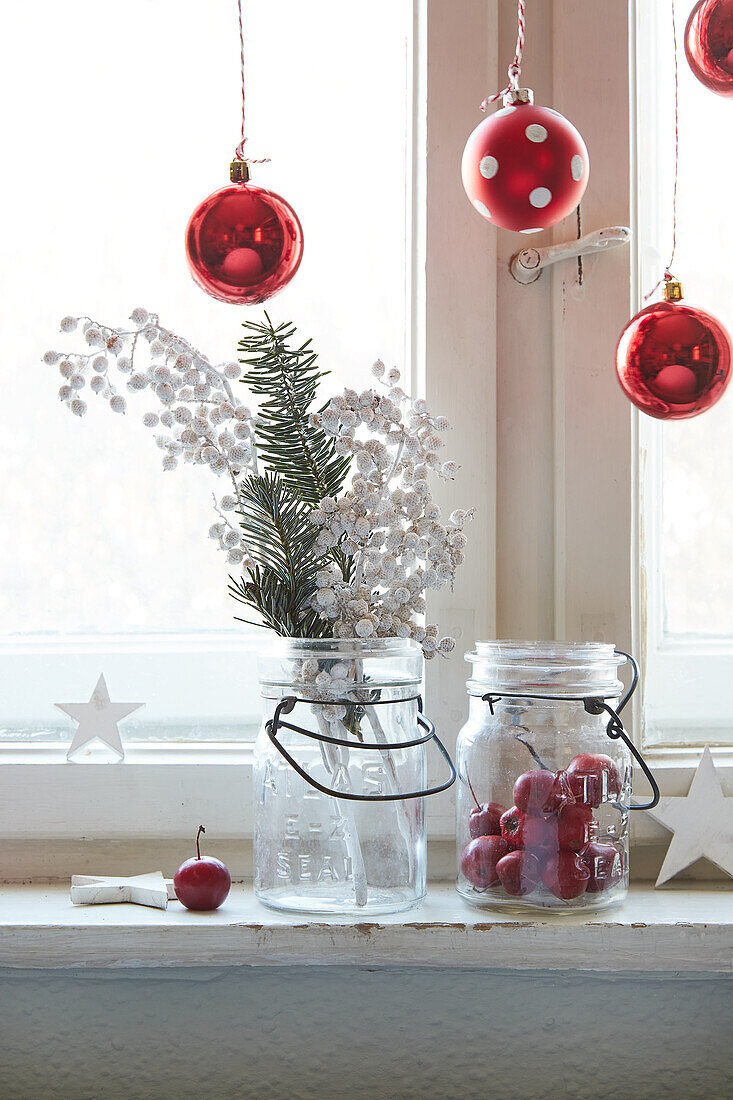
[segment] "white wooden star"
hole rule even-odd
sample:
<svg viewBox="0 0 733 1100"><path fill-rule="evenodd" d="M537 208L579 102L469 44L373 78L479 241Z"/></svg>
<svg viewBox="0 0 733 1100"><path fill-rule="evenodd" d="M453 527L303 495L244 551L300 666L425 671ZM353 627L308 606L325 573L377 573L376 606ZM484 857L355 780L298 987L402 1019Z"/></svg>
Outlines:
<svg viewBox="0 0 733 1100"><path fill-rule="evenodd" d="M76 875L71 876L70 899L73 904L102 904L127 902L166 910L169 897L169 887L161 872L156 872L127 878L99 877Z"/></svg>
<svg viewBox="0 0 733 1100"><path fill-rule="evenodd" d="M655 809L647 811L655 820L674 833L655 886L660 886L701 857L705 857L729 875L733 876L733 798L724 795L710 750L707 745L693 777L687 796L663 797Z"/></svg>
<svg viewBox="0 0 733 1100"><path fill-rule="evenodd" d="M78 725L67 754L68 761L85 746L96 739L104 743L123 761L124 753L117 724L120 720L142 707L144 703L115 703L111 702L103 673L100 677L89 701L85 703L55 703L56 707L76 721Z"/></svg>

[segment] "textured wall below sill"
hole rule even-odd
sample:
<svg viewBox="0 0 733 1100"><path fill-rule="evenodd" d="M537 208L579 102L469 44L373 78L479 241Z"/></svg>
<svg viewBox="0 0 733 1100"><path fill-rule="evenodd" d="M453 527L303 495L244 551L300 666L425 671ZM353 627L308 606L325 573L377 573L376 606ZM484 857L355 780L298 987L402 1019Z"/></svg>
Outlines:
<svg viewBox="0 0 733 1100"><path fill-rule="evenodd" d="M626 1100L630 1097L722 1100L731 1096L733 980L447 970L362 971L355 968L298 968L286 969L43 972L0 970L0 1096L5 1100L118 1100L346 1100L452 1100L459 1097L500 1097L504 1100Z"/></svg>

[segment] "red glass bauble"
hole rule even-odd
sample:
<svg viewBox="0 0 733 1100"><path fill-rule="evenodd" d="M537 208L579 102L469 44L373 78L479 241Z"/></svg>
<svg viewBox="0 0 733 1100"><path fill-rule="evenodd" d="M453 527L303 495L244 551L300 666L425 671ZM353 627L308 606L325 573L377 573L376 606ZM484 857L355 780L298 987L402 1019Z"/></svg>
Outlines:
<svg viewBox="0 0 733 1100"><path fill-rule="evenodd" d="M247 182L230 184L213 193L198 206L191 217L186 232L186 252L193 278L202 289L218 300L235 304L260 303L270 298L288 283L298 269L303 253L303 232L297 216L289 204L278 195Z"/></svg>
<svg viewBox="0 0 733 1100"><path fill-rule="evenodd" d="M733 96L733 0L699 0L690 14L685 31L685 50L688 62L693 73L706 87L723 96Z"/></svg>
<svg viewBox="0 0 733 1100"><path fill-rule="evenodd" d="M525 233L536 232L556 224L576 208L585 192L589 176L589 156L581 135L565 117L551 109L534 105L531 90L519 89L506 94L504 107L482 121L469 136L462 158L462 176L464 188L475 209L490 222L502 228Z"/></svg>
<svg viewBox="0 0 733 1100"><path fill-rule="evenodd" d="M730 380L731 360L731 340L726 330L717 319L705 311L682 302L680 283L672 282L665 287L665 294L673 297L643 309L629 323L621 335L616 351L616 367L620 383L629 400L641 411L657 419L672 420L691 418L707 410L721 398Z"/></svg>

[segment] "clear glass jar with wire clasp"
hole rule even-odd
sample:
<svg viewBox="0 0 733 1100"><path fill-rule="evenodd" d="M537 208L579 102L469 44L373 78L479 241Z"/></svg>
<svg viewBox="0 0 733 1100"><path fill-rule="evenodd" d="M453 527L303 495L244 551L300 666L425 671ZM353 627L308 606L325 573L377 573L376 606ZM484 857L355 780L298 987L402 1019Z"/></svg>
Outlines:
<svg viewBox="0 0 733 1100"><path fill-rule="evenodd" d="M569 911L580 908L604 908L622 901L628 890L629 859L628 816L631 806L632 752L650 779L657 799L658 792L652 776L624 732L618 714L637 682L636 662L607 644L497 641L477 643L475 651L465 656L474 668L468 683L469 717L458 738L456 760L458 774L457 817L458 892L473 904L516 911L537 910ZM634 670L633 685L619 705L623 685L617 671L629 659Z"/></svg>
<svg viewBox="0 0 733 1100"><path fill-rule="evenodd" d="M423 659L419 646L404 639L337 640L279 639L260 659L260 679L265 718L254 749L254 889L259 900L271 907L315 913L380 914L412 908L424 897L426 888L426 845L424 815L428 746L433 739L445 758L447 778L437 789L445 789L456 775L451 761L418 707Z"/></svg>

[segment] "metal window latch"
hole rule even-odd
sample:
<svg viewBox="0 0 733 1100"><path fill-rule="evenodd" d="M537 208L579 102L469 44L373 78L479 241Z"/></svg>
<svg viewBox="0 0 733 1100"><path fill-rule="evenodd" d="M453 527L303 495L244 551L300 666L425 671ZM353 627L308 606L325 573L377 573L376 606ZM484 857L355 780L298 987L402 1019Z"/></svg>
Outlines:
<svg viewBox="0 0 733 1100"><path fill-rule="evenodd" d="M598 230L573 241L544 248L526 248L514 255L509 264L510 273L519 284L527 285L536 281L544 268L561 260L592 254L631 242L631 229L623 226L614 226Z"/></svg>

